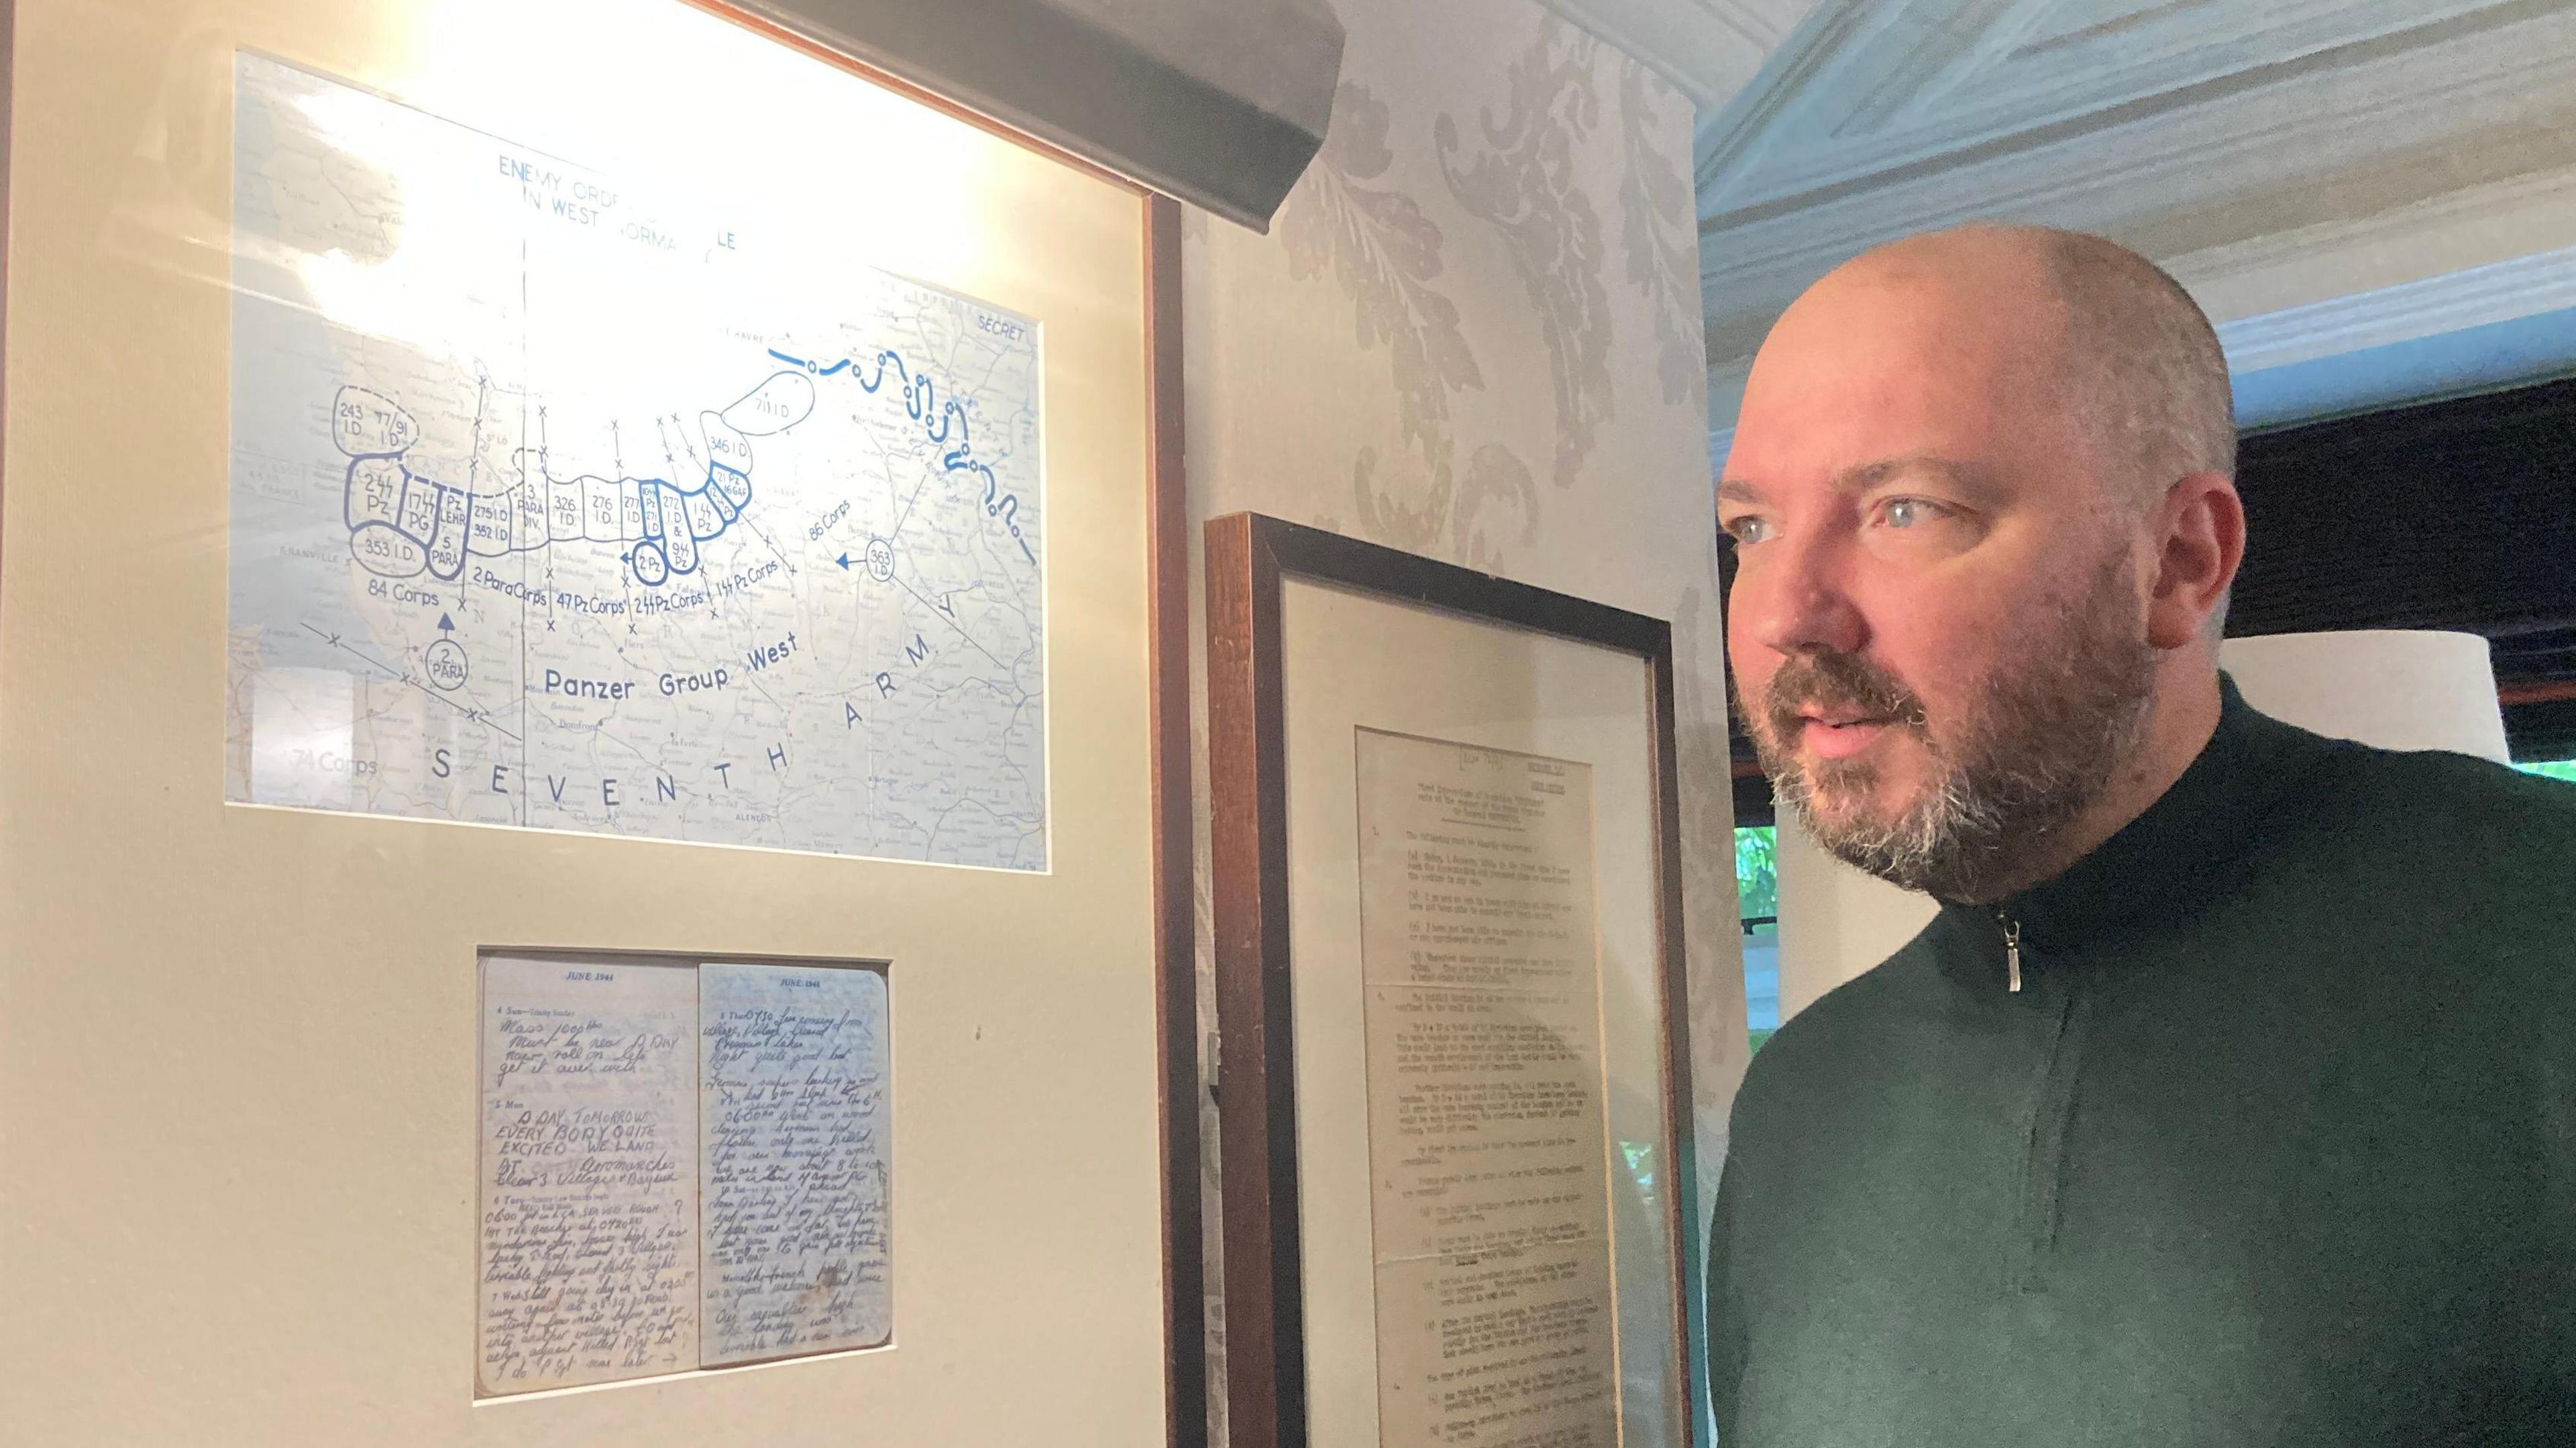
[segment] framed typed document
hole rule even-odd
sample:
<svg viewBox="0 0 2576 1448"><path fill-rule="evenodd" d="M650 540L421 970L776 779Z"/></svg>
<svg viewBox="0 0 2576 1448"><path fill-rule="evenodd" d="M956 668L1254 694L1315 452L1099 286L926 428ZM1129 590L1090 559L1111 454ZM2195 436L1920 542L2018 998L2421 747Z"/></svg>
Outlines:
<svg viewBox="0 0 2576 1448"><path fill-rule="evenodd" d="M10 41L0 582L0 1338L9 1442L226 1445L1145 1444L1166 1438L1172 1301L1198 1311L1197 1220L1166 1217L1157 865L1188 840L1157 840L1157 576L1179 480L1154 426L1175 389L1176 205L730 9L660 0L18 0Z"/></svg>
<svg viewBox="0 0 2576 1448"><path fill-rule="evenodd" d="M1223 1053L1220 1085L1231 1421L1237 1448L1678 1448L1691 1442L1681 1244L1693 1175L1687 1159L1671 650L1666 623L1265 517L1235 514L1206 525L1216 956Z"/></svg>

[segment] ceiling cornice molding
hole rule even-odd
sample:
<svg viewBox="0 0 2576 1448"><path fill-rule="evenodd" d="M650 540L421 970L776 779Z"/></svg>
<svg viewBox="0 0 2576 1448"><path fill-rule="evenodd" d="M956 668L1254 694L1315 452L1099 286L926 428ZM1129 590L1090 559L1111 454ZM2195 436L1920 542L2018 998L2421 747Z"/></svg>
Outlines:
<svg viewBox="0 0 2576 1448"><path fill-rule="evenodd" d="M1759 5L1740 0L1693 0L1698 4L1723 19L1735 29L1761 47L1766 56L1782 42L1810 6L1807 0L1791 0L1785 8L1780 4ZM1653 7L1658 0L1630 0Z"/></svg>
<svg viewBox="0 0 2576 1448"><path fill-rule="evenodd" d="M2440 57L2391 56L2292 94L2240 94L2122 132L2074 135L2040 152L2014 152L1911 176L1872 191L1702 236L1702 277L1712 325L1712 360L1725 361L1720 325L1746 306L1766 305L1781 285L1801 285L1851 254L1913 232L1986 217L2009 216L2114 232L2127 220L2180 211L2228 195L2306 180L2328 160L2361 152L2468 146L2530 126L2534 95L2567 94L2576 70L2576 13L2538 35L2494 35Z"/></svg>
<svg viewBox="0 0 2576 1448"><path fill-rule="evenodd" d="M1967 58L2005 38L1996 32L2010 31L2039 13L2024 0L1958 0L1937 26L1923 26L1910 10L1896 6L1885 36L1874 43L1884 46L1899 40L1898 31L1913 31L1902 37L1902 52L1894 65L1866 71L1840 88L1845 108L1832 128L1832 138L1809 148L1840 152L1870 141L1875 131L1961 70L1972 69ZM1748 171L1778 170L1769 155L1756 154Z"/></svg>
<svg viewBox="0 0 2576 1448"><path fill-rule="evenodd" d="M1695 192L1704 202L1717 182L1839 54L1847 41L1875 21L1885 21L1887 9L1879 0L1822 0L1766 60L1755 77L1713 114L1704 117L1695 152Z"/></svg>
<svg viewBox="0 0 2576 1448"><path fill-rule="evenodd" d="M1780 38L1782 28L1758 7L1739 0L1538 0L1540 6L1613 46L1675 85L1704 115L1718 108L1752 77Z"/></svg>
<svg viewBox="0 0 2576 1448"><path fill-rule="evenodd" d="M2559 250L2576 231L2576 165L2445 193L2413 206L2370 215L2350 216L2191 252L2165 263L2222 322L2415 283Z"/></svg>
<svg viewBox="0 0 2576 1448"><path fill-rule="evenodd" d="M2315 77L2357 70L2392 60L2417 63L2436 48L2488 49L2477 44L2524 24L2566 20L2567 0L2500 0L2490 4L2382 26L2333 44L2313 43L2286 55L2255 51L2241 63L2197 77L2157 76L2163 86L2092 105L2081 98L2103 94L2101 80L2071 82L2060 94L2061 103L2033 113L2031 95L1945 116L1940 122L1830 146L1796 147L1774 159L1739 165L1753 141L1804 89L1804 80L1836 58L1830 54L1795 57L1780 70L1786 93L1764 92L1767 110L1731 112L1720 123L1741 130L1730 151L1722 139L1710 159L1728 158L1726 166L1701 166L1702 232L1729 230L1824 206L1934 171L1944 172L2150 121ZM1760 173L1776 174L1781 184L1763 187ZM1729 192L1728 181L1754 183Z"/></svg>
<svg viewBox="0 0 2576 1448"><path fill-rule="evenodd" d="M2222 323L2217 329L2233 371L2249 373L2569 308L2576 307L2576 245Z"/></svg>
<svg viewBox="0 0 2576 1448"><path fill-rule="evenodd" d="M2430 25L2454 21L2470 30L2512 23L2516 16L2495 12L2502 0L2275 0L2212 15L2206 24L2149 24L2137 13L2124 26L2095 28L2101 33L2089 41L2063 37L2028 42L2051 7L2021 0L2009 25L1999 27L1971 60L1927 90L1911 111L1914 119L1937 117L1964 130L1993 132L2019 116L2026 124L2097 108L2123 99L2166 92L2265 61L2312 62L2323 52L2411 30L2416 45L2431 43ZM2355 22L2375 5L2381 19L2374 25ZM2565 0L2524 0L2523 8L2561 4ZM2490 13L2483 20L2457 18L2479 9ZM2185 0L2196 9L2225 0Z"/></svg>

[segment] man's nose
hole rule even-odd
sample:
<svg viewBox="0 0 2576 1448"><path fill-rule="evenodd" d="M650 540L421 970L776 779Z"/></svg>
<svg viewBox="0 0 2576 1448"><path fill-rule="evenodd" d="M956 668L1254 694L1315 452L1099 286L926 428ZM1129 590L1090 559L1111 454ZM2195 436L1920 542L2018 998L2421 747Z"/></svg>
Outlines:
<svg viewBox="0 0 2576 1448"><path fill-rule="evenodd" d="M1756 645L1783 655L1820 652L1857 653L1869 639L1866 622L1846 589L1843 554L1823 540L1801 542L1786 538L1760 546L1740 561L1729 602Z"/></svg>

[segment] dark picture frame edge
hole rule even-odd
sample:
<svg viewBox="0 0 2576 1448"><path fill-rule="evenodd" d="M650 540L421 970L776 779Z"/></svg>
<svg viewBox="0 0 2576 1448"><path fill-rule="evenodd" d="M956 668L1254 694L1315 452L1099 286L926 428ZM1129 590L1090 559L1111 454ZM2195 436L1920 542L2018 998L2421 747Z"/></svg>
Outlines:
<svg viewBox="0 0 2576 1448"><path fill-rule="evenodd" d="M1674 1250L1670 1305L1683 1442L1696 1448L1704 1441L1694 1405L1687 1264L1697 1259L1689 1236L1697 1219L1682 904L1675 675L1669 622L1268 516L1237 512L1205 523L1214 955L1221 1058L1218 1084L1230 1441L1235 1448L1308 1448L1290 948L1285 715L1281 628L1281 585L1290 576L1637 655L1649 666L1650 749L1656 790L1654 887L1662 1010L1666 1224Z"/></svg>
<svg viewBox="0 0 2576 1448"><path fill-rule="evenodd" d="M1146 362L1148 370L1148 643L1151 660L1150 715L1153 909L1163 1197L1162 1247L1164 1304L1166 1440L1170 1448L1205 1448L1210 1438L1200 1131L1190 691L1189 558L1184 426L1181 202L1147 192L1145 235Z"/></svg>

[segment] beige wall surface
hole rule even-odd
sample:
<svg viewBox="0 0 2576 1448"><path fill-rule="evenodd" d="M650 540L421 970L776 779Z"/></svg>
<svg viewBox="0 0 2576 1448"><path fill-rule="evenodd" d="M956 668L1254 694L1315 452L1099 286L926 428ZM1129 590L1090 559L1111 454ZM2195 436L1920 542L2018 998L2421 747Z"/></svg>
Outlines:
<svg viewBox="0 0 2576 1448"><path fill-rule="evenodd" d="M1690 173L1692 106L1642 64L1523 0L1337 4L1349 36L1337 105L1322 152L1264 237L1194 214L1185 223L1186 426L1192 527L1235 510L1263 511L1674 621L1676 635L1690 1019L1702 1212L1713 1198L1728 1104L1747 1055L1733 874L1721 642ZM1214 1107L1202 1092L1214 1413L1222 1442L1223 1378ZM1201 970L1209 969L1207 863L1198 865ZM1205 710L1200 698L1197 795L1205 850ZM1214 1049L1213 986L1202 978L1202 1039Z"/></svg>
<svg viewBox="0 0 2576 1448"><path fill-rule="evenodd" d="M1134 1444L1162 1436L1154 1000L1149 920L1141 207L1135 196L920 111L684 5L647 0L350 5L304 0L29 0L16 6L6 354L5 565L0 565L0 1360L0 1443L38 1448L194 1445ZM661 176L832 231L860 259L1034 315L1046 327L1053 871L1025 874L224 805L229 109L233 48L248 45L615 174ZM475 1405L476 949L488 945L892 961L896 1344L890 1349Z"/></svg>

